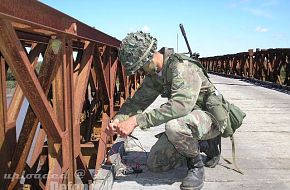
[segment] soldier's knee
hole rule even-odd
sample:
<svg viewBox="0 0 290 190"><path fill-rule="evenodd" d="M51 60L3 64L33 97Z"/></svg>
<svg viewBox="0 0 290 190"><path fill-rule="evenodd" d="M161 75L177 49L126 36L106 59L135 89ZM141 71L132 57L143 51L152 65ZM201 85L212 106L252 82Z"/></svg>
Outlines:
<svg viewBox="0 0 290 190"><path fill-rule="evenodd" d="M175 119L173 120L172 120L166 123L165 128L165 132L169 141L172 143L173 143L179 139L178 136L180 128L178 123L176 119Z"/></svg>

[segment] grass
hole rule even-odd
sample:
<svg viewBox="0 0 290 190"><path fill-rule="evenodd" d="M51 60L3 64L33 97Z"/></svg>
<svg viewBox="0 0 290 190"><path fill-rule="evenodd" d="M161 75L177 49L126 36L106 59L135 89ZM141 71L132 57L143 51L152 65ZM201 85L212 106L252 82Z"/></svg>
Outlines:
<svg viewBox="0 0 290 190"><path fill-rule="evenodd" d="M16 87L16 81L6 81L6 86L8 89L12 89Z"/></svg>

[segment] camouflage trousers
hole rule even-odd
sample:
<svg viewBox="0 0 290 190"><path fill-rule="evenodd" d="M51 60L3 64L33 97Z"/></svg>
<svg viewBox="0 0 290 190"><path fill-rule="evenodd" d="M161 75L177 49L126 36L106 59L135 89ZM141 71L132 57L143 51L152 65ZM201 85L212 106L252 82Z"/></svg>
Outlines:
<svg viewBox="0 0 290 190"><path fill-rule="evenodd" d="M201 110L194 110L186 116L180 118L171 120L165 124L165 131L151 149L147 161L147 165L150 171L159 172L167 171L171 169L179 166L185 162L186 158L193 158L199 154L199 147L198 140L205 140L213 138L220 134L218 127L212 120L210 116L205 112Z"/></svg>

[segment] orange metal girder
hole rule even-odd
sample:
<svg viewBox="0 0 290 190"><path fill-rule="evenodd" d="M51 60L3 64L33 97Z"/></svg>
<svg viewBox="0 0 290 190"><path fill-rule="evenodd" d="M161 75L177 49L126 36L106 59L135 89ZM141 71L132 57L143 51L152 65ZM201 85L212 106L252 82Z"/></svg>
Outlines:
<svg viewBox="0 0 290 190"><path fill-rule="evenodd" d="M0 17L2 12L2 17L14 16L10 18L16 21L20 19L25 22L26 26L21 30L29 30L28 26L33 29L33 27L38 28L40 26L44 29L43 32L47 31L47 34L51 34L51 32L55 32L70 33L77 36L81 38L115 47L119 46L120 42L119 40L98 30L83 23L69 16L38 1L32 0L25 0L27 1L19 0L1 0L0 7L1 12ZM39 29L38 32L42 32Z"/></svg>
<svg viewBox="0 0 290 190"><path fill-rule="evenodd" d="M28 156L32 143L39 121L35 114L30 106L29 106L24 122L23 126L21 130L16 148L13 157L9 173L21 174L25 166L26 160ZM51 40L48 46L44 57L43 64L40 70L38 78L46 96L48 94L52 79L54 78L56 71L60 64L61 53L63 48L63 45L60 46L60 53L56 54L55 53L52 47L52 44L60 40ZM17 180L15 180L10 184L9 189L13 189L16 184L17 184Z"/></svg>
<svg viewBox="0 0 290 190"><path fill-rule="evenodd" d="M55 115L51 106L48 101L34 72L32 68L29 60L27 56L24 52L23 48L11 24L6 20L0 19L0 50L15 76L19 85L20 85L25 95L33 109L36 114L46 130L47 134L52 137L56 141L60 141L61 137L61 131Z"/></svg>
<svg viewBox="0 0 290 190"><path fill-rule="evenodd" d="M7 116L6 90L6 75L5 62L1 55L0 57L0 105L0 155L1 153L0 162L2 170L1 168L0 172L0 184L4 184L4 174L5 174L8 167L8 162L10 158L9 159L8 148L6 131L7 125Z"/></svg>

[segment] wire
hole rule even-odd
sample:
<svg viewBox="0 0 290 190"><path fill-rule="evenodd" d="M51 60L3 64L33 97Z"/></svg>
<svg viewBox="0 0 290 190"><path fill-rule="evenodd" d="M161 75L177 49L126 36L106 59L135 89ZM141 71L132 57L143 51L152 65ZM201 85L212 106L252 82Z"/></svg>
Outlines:
<svg viewBox="0 0 290 190"><path fill-rule="evenodd" d="M143 147L139 139L138 140L138 141L140 145L138 145L134 139L132 139L133 141L136 145L137 146L143 151L145 152L146 156L146 163L148 158L148 153Z"/></svg>
<svg viewBox="0 0 290 190"><path fill-rule="evenodd" d="M136 146L140 148L142 151L146 153L146 163L147 163L148 155L147 151L144 149L139 139L133 136L129 136ZM104 178L102 183L100 187L100 190L102 190L104 188L105 182L110 176L110 172L108 172L108 173L105 178ZM114 154L118 154L111 148L107 153L106 148L105 150L105 154L106 156L109 152L110 151L114 152L112 153ZM105 163L106 157L105 156L102 162L103 166ZM136 163L136 167L137 169L140 165L142 165L137 163ZM139 143L139 145L138 145L134 139L138 139L137 140ZM123 163L124 162L123 158L121 158L121 162ZM132 160L134 160L140 157L141 156L137 156L137 157ZM101 141L105 144L106 144L102 138ZM143 165L147 165L145 164L141 164ZM137 165L138 164L138 167Z"/></svg>

